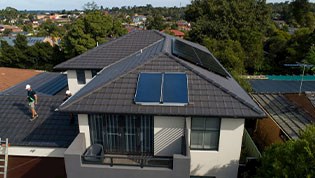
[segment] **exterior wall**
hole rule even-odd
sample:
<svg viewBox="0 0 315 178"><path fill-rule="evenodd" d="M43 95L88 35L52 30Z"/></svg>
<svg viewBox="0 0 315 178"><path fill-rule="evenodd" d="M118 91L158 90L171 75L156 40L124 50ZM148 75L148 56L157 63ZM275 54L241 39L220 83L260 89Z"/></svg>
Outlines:
<svg viewBox="0 0 315 178"><path fill-rule="evenodd" d="M79 130L80 133L84 133L85 136L86 148L90 146L91 144L90 139L91 141L90 137L90 133L88 121L88 115L86 114L78 114L78 118Z"/></svg>
<svg viewBox="0 0 315 178"><path fill-rule="evenodd" d="M8 152L10 157L11 156L24 156L43 157L56 157L62 158L64 157L64 153L66 150L66 148L51 148L33 147L14 146L10 146Z"/></svg>
<svg viewBox="0 0 315 178"><path fill-rule="evenodd" d="M143 168L132 166L115 166L111 167L107 165L89 164L82 164L81 156L84 152L86 147L84 134L80 133L69 147L65 153L65 163L67 178L104 178L102 177L111 178L149 178L185 178L189 178L189 168L190 158L182 155L174 155L173 160L173 169L163 168L149 168L145 167Z"/></svg>
<svg viewBox="0 0 315 178"><path fill-rule="evenodd" d="M255 140L258 141L259 146L262 148L263 148L270 145L274 143L279 143L283 142L282 138L280 137L280 133L281 131L277 124L271 119L270 118L266 118L257 121L257 127L255 132L254 135Z"/></svg>
<svg viewBox="0 0 315 178"><path fill-rule="evenodd" d="M221 125L219 143L219 147L218 151L190 150L191 159L191 163L190 174L197 176L214 176L217 178L235 178L237 177L239 161L241 149L242 139L244 127L244 119L231 119L223 118L221 121ZM189 126L186 127L191 128L190 123L192 122L188 122Z"/></svg>
<svg viewBox="0 0 315 178"><path fill-rule="evenodd" d="M184 131L185 119L184 117L171 117L155 116L154 119L154 155L159 156L172 156L175 154L181 154L182 152L182 139Z"/></svg>
<svg viewBox="0 0 315 178"><path fill-rule="evenodd" d="M74 70L68 70L67 73L68 83L69 89L72 93L73 94L74 94L84 86L86 84L78 84L77 82L77 78L76 71ZM92 78L92 74L91 70L85 70L85 74L86 82L87 84Z"/></svg>
<svg viewBox="0 0 315 178"><path fill-rule="evenodd" d="M8 167L8 173L7 177L12 178L65 178L66 176L65 166L64 159L62 158L57 158L37 157L33 157L13 156L9 156ZM2 178L1 174L0 177Z"/></svg>

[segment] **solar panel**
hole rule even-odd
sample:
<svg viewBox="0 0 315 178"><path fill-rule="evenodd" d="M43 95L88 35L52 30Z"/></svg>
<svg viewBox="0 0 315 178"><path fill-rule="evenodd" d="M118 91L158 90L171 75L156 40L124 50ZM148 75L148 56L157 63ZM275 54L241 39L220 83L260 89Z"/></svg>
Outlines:
<svg viewBox="0 0 315 178"><path fill-rule="evenodd" d="M137 89L136 88L135 102L138 104L143 103L152 104L156 103L156 104L160 103L161 95L162 73L140 73L138 78Z"/></svg>
<svg viewBox="0 0 315 178"><path fill-rule="evenodd" d="M175 39L172 44L172 51L173 55L177 56L187 61L197 65L210 71L220 75L224 77L228 77L229 75L225 70L214 57L210 54L205 52L182 41Z"/></svg>
<svg viewBox="0 0 315 178"><path fill-rule="evenodd" d="M38 87L36 90L38 92L50 95L54 95L66 87L68 83L67 84L67 79L66 75L59 75L59 76L44 84Z"/></svg>
<svg viewBox="0 0 315 178"><path fill-rule="evenodd" d="M187 79L187 75L183 73L166 73L164 74L163 93L163 103L177 103L188 104L188 94Z"/></svg>
<svg viewBox="0 0 315 178"><path fill-rule="evenodd" d="M134 100L136 104L149 105L170 105L183 106L188 104L188 98L187 75L184 73L140 73L138 79L137 87L135 96Z"/></svg>

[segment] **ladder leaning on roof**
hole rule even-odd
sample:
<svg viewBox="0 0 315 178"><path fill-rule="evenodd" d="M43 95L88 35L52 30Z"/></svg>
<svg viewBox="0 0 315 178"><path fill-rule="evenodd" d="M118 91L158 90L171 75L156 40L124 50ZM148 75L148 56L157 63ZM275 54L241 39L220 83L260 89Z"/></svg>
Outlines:
<svg viewBox="0 0 315 178"><path fill-rule="evenodd" d="M7 138L4 140L3 141L0 137L0 175L3 175L3 178L7 178L7 174L8 160L8 146L9 146L8 142L8 138Z"/></svg>

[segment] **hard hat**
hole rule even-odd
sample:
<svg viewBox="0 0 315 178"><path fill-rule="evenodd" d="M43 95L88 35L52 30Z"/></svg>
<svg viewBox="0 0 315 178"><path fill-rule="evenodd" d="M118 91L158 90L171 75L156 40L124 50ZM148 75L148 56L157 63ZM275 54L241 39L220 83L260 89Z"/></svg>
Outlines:
<svg viewBox="0 0 315 178"><path fill-rule="evenodd" d="M66 90L66 94L69 95L71 94L70 90Z"/></svg>
<svg viewBox="0 0 315 178"><path fill-rule="evenodd" d="M31 87L28 83L26 86L26 89L30 89Z"/></svg>

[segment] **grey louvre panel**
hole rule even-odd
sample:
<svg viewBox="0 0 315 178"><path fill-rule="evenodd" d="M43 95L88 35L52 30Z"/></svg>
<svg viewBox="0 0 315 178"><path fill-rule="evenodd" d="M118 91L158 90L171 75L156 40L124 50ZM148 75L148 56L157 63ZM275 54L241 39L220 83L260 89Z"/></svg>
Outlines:
<svg viewBox="0 0 315 178"><path fill-rule="evenodd" d="M54 95L65 88L67 85L67 77L65 75L61 75L57 77L50 81L49 81L46 83L37 88L37 90L35 91L49 95Z"/></svg>
<svg viewBox="0 0 315 178"><path fill-rule="evenodd" d="M270 80L258 79L256 80L249 80L250 83L254 91L260 93L298 93L300 87L301 81L294 81L274 80ZM314 91L315 87L315 81L303 81L303 84L301 90L302 92L309 91Z"/></svg>
<svg viewBox="0 0 315 178"><path fill-rule="evenodd" d="M173 42L172 47L172 51L173 55L177 56L187 61L204 68L210 71L220 75L224 77L229 77L229 75L226 71L219 63L211 54L199 49L192 46L182 41L175 39Z"/></svg>
<svg viewBox="0 0 315 178"><path fill-rule="evenodd" d="M135 98L135 103L140 104L146 104L144 103L151 104L158 104L161 102L161 98L162 74L160 73L140 73L139 76L137 84L137 86Z"/></svg>

